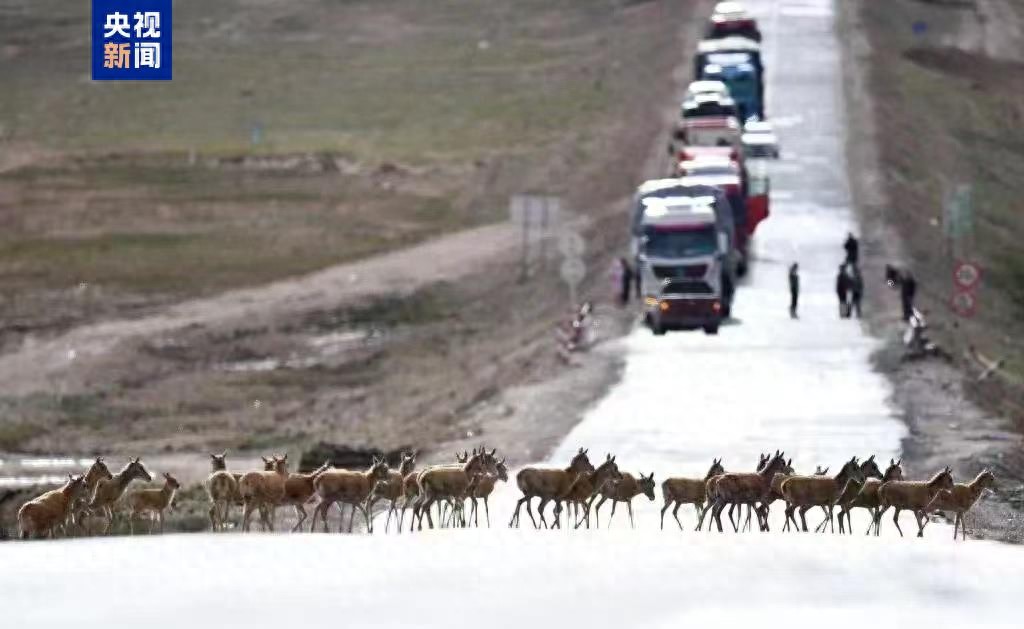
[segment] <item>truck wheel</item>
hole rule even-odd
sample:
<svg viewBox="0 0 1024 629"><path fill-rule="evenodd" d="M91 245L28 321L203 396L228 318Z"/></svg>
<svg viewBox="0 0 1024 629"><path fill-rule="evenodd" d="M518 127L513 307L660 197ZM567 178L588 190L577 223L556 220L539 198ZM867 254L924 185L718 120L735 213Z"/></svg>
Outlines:
<svg viewBox="0 0 1024 629"><path fill-rule="evenodd" d="M731 309L732 305L730 300L722 305L722 316L726 319L731 318Z"/></svg>
<svg viewBox="0 0 1024 629"><path fill-rule="evenodd" d="M651 321L649 325L653 335L657 336L661 336L665 335L666 330L661 324Z"/></svg>
<svg viewBox="0 0 1024 629"><path fill-rule="evenodd" d="M706 335L717 335L718 333L719 327L716 323L715 325L704 326L704 331Z"/></svg>

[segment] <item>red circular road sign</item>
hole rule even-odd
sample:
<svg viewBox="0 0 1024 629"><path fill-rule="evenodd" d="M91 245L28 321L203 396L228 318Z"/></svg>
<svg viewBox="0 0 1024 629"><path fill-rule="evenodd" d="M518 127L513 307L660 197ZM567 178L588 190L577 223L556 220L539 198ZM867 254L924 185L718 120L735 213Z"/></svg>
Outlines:
<svg viewBox="0 0 1024 629"><path fill-rule="evenodd" d="M962 317L968 318L973 317L977 308L977 297L971 292L965 291L961 291L955 293L952 297L950 303L952 310Z"/></svg>
<svg viewBox="0 0 1024 629"><path fill-rule="evenodd" d="M981 274L981 269L976 263L961 261L956 264L954 271L954 281L960 289L968 290L974 288L980 280Z"/></svg>

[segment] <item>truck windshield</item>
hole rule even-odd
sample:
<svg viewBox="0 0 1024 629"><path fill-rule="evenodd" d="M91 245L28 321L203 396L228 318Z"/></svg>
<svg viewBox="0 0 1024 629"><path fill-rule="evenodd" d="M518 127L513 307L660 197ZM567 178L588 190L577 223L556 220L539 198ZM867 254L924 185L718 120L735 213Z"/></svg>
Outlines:
<svg viewBox="0 0 1024 629"><path fill-rule="evenodd" d="M681 229L646 227L644 231L645 241L644 250L647 256L665 258L679 258L711 255L715 253L717 248L717 242L714 226L708 226L689 229Z"/></svg>

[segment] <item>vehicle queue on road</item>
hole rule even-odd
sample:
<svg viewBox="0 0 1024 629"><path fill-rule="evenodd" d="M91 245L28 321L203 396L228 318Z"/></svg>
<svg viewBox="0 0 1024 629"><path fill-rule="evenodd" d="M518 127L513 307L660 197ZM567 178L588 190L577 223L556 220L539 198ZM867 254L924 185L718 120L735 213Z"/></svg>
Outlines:
<svg viewBox="0 0 1024 629"><path fill-rule="evenodd" d="M769 180L762 170L751 168L750 160L779 157L779 148L770 123L765 120L765 80L757 21L737 2L719 2L709 22L705 40L700 43L694 57L694 80L686 91L668 148L673 164L668 178L646 181L637 188L631 207L631 246L638 292L642 300L645 322L656 336L672 329L701 329L708 334L716 334L722 322L730 318L738 278L745 274L750 264L750 242L759 224L769 217Z"/></svg>

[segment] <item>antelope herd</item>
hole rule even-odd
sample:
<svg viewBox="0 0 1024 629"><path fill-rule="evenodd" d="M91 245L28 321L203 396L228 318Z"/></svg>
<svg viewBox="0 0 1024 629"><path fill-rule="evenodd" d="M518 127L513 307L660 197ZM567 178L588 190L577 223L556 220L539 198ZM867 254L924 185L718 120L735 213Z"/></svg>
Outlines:
<svg viewBox="0 0 1024 629"><path fill-rule="evenodd" d="M292 506L295 511L294 533L309 519L309 531L327 530L330 507L338 505L340 530L352 531L358 510L369 533L373 531L374 507L380 503L387 507L385 533L394 519L398 533L404 529L409 510L408 531L435 528L434 507L439 527L479 525L478 501L483 501L486 525L490 527L489 498L498 482L508 482L508 467L495 450L482 447L456 455L454 462L416 469L417 453L403 453L398 471L391 470L383 459L374 459L366 471L338 469L326 462L310 473L289 473L287 455L263 457L264 469L242 473L228 472L225 453L210 455L212 470L205 482L211 531L225 531L232 522L232 509L241 508L237 528L249 532L253 515L258 515L260 528L273 532L278 507ZM727 472L720 459L714 459L702 478L672 477L662 481L661 529L669 508L680 530L684 528L677 511L684 505L694 505L699 531L710 514L709 530L724 531L721 515L725 509L734 532L750 528L755 517L760 531L769 531L770 506L777 501L785 502L783 530L808 531L807 513L817 507L824 516L814 531L833 530L837 514L840 534L852 531L851 510L863 508L872 516L866 534L879 535L884 513L893 508L893 523L902 537L898 514L907 509L915 515L921 538L931 513L942 511L954 513L954 537L967 534L964 516L996 478L986 469L969 483L955 484L948 466L927 480L903 480L902 460L891 460L883 473L872 456L862 461L852 456L834 475L819 466L812 474L798 475L782 451L761 455L753 472ZM132 534L138 517L149 516L151 534L156 524L162 533L165 514L181 484L165 472L162 486L128 490L133 480L152 481L152 476L139 458L129 460L118 473L111 473L102 457L96 458L84 476L69 475L66 483L25 503L17 513L22 538L91 534L90 520L103 520L102 534L108 534L119 512L127 517ZM518 527L523 506L534 528L584 527L599 526L599 512L604 502L612 501L609 527L618 503L625 503L631 526L635 526L632 500L641 495L655 501L655 476L620 471L616 457L609 453L595 468L586 449L580 448L565 467L524 467L514 479L521 494L507 526ZM553 505L550 524L544 511L549 503ZM344 528L344 508L349 507L348 526ZM310 519L305 506L316 503ZM538 500L536 518L531 502Z"/></svg>

